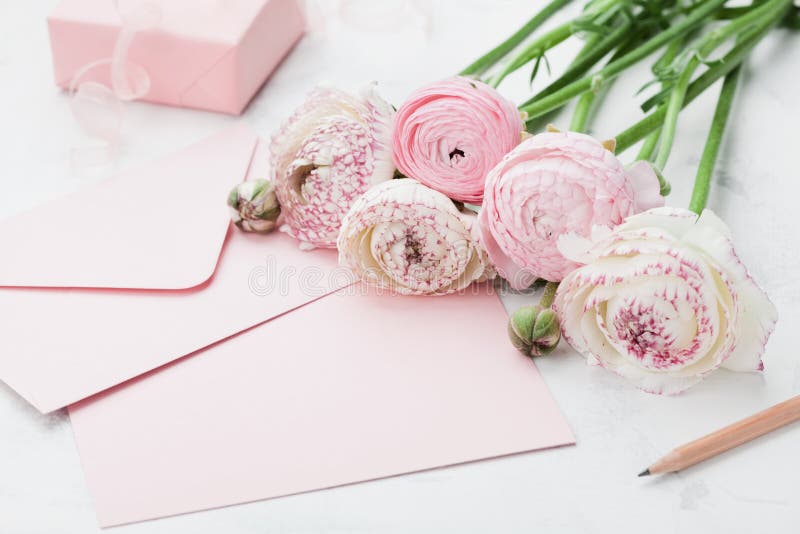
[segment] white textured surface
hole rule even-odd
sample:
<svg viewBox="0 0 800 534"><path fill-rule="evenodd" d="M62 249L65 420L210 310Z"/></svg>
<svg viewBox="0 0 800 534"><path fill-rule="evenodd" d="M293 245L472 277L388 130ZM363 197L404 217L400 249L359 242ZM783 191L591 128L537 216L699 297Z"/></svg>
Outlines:
<svg viewBox="0 0 800 534"><path fill-rule="evenodd" d="M681 474L644 480L634 477L641 468L672 447L800 392L800 281L797 276L800 247L796 204L800 186L797 158L800 106L797 102L797 74L800 70L800 33L771 35L750 61L731 122L735 129L726 139L710 204L733 228L741 256L776 303L782 318L769 345L764 374L738 375L722 371L681 397L671 398L648 396L600 369L589 368L566 346L538 364L578 437L578 446L517 456L118 528L124 534L191 532L203 533L476 532L711 532L795 532L800 515L798 489L800 426L790 427ZM417 85L452 74L513 29L534 9L525 0L440 0L435 3L430 40L410 24L382 37L327 23L325 37L310 37L301 43L249 108L244 118L268 134L314 83L326 79L351 88L371 79L380 80L382 93L397 104ZM66 162L76 134L65 97L52 85L45 15L55 2L4 2L0 7L0 216L6 216L103 177L72 174ZM0 387L0 532L15 534L97 532L91 501L85 487L68 420L64 412L43 417L5 386ZM117 168L129 168L198 140L238 119L207 113L136 104L128 106L125 149ZM712 94L695 102L681 118L679 135L667 173L673 184L672 205L685 205L713 107ZM643 69L615 86L593 128L599 136L612 136L638 116L632 94L647 77ZM503 91L518 99L526 94L524 74L509 81ZM549 58L553 65L563 64L573 47L567 46ZM511 308L527 299L517 296L506 300Z"/></svg>

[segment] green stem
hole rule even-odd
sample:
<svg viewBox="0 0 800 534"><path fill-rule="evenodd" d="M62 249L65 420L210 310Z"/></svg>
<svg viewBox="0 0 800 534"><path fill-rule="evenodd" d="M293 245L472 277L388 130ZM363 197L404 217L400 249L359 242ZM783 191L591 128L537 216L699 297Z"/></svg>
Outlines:
<svg viewBox="0 0 800 534"><path fill-rule="evenodd" d="M739 65L747 55L761 40L770 30L776 21L772 21L772 23L758 28L743 35L740 40L720 61L716 62L690 85L683 103L683 108L717 81ZM617 143L616 150L618 155L662 125L666 114L666 107L662 106L615 137Z"/></svg>
<svg viewBox="0 0 800 534"><path fill-rule="evenodd" d="M682 36L696 27L705 23L708 17L723 5L728 0L706 0L703 4L692 11L687 18L658 34L621 58L609 64L595 74L587 76L570 84L540 100L520 108L531 118L539 116L562 105L566 102L588 90L595 85L614 78L627 68L641 60L662 46L677 38Z"/></svg>
<svg viewBox="0 0 800 534"><path fill-rule="evenodd" d="M705 35L697 45L687 52L692 55L682 70L676 83L671 91L661 135L659 151L654 163L656 168L663 171L672 148L677 126L678 117L683 105L686 94L693 75L701 61L727 40L763 20L771 19L778 8L789 0L770 0L758 8L751 11L720 28Z"/></svg>
<svg viewBox="0 0 800 534"><path fill-rule="evenodd" d="M800 30L800 7L795 7L793 11L788 14L784 22L785 26L793 30Z"/></svg>
<svg viewBox="0 0 800 534"><path fill-rule="evenodd" d="M596 103L603 98L609 89L609 85L606 85L597 91L590 90L582 94L577 103L569 130L576 132L585 132L588 120ZM635 36L623 42L611 57L609 62L611 62L627 53L631 47L636 45Z"/></svg>
<svg viewBox="0 0 800 534"><path fill-rule="evenodd" d="M625 55L637 46L644 40L648 38L650 32L638 31L630 35L620 43L618 47L611 56L608 63L610 63ZM539 117L525 121L526 131L533 133L540 129L543 117ZM606 84L596 91L591 91L595 93L595 107L598 100L603 97L601 95L610 88L610 84Z"/></svg>
<svg viewBox="0 0 800 534"><path fill-rule="evenodd" d="M695 30L686 34L683 38L674 40L666 47L665 51L662 55L654 64L651 70L657 78L662 76L665 71L671 71L674 69L673 65L679 54L683 49L688 41L696 34L699 29L697 27ZM645 101L641 106L642 111L647 112L654 106L660 103L670 95L672 88L665 83L661 83L661 90L657 93Z"/></svg>
<svg viewBox="0 0 800 534"><path fill-rule="evenodd" d="M559 283L557 282L547 282L547 284L545 285L543 293L539 303L542 308L550 308L554 300Z"/></svg>
<svg viewBox="0 0 800 534"><path fill-rule="evenodd" d="M663 54L653 65L651 69L652 73L658 78L672 73L673 69L673 65L678 55L683 49L686 42L698 31L697 27L695 30L686 34L683 38L673 40L666 48ZM641 106L642 111L648 112L651 107L658 104L668 97L672 88L662 81L660 85L660 91L645 101Z"/></svg>
<svg viewBox="0 0 800 534"><path fill-rule="evenodd" d="M567 22L557 27L535 40L519 55L514 58L494 76L486 83L496 88L507 76L535 58L545 54L546 51L561 43L573 34L572 22Z"/></svg>
<svg viewBox="0 0 800 534"><path fill-rule="evenodd" d="M522 103L520 107L526 106L562 88L582 75L613 49L628 38L632 24L630 20L626 20L622 25L597 43L587 41L587 45L581 51L573 62L561 76L528 100Z"/></svg>
<svg viewBox="0 0 800 534"><path fill-rule="evenodd" d="M640 150L639 154L637 155L636 160L645 160L649 161L653 154L658 143L660 137L661 131L660 129L656 129L647 136L643 145Z"/></svg>
<svg viewBox="0 0 800 534"><path fill-rule="evenodd" d="M695 58L692 58L687 66L682 72L678 80L670 94L670 98L668 102L665 116L665 120L661 130L661 142L659 146L659 150L654 162L654 166L659 170L663 170L671 151L677 126L678 115L683 107L683 103L693 74L696 68L699 64Z"/></svg>
<svg viewBox="0 0 800 534"><path fill-rule="evenodd" d="M483 56L479 58L459 73L462 75L480 75L494 65L508 54L551 17L563 7L573 0L553 0L535 15L524 25L507 39Z"/></svg>
<svg viewBox="0 0 800 534"><path fill-rule="evenodd" d="M616 12L615 4L621 4L624 0L598 0L587 5L584 12L577 17L557 27L528 44L520 53L515 56L494 76L487 82L495 88L510 74L531 61L545 54L547 50L551 49L579 31L580 23L584 21L591 21L597 17L607 17L611 8Z"/></svg>
<svg viewBox="0 0 800 534"><path fill-rule="evenodd" d="M587 37L583 45L568 67L568 69L572 68L578 61L582 61L585 57L594 52L603 39L602 35L598 33L593 33Z"/></svg>
<svg viewBox="0 0 800 534"><path fill-rule="evenodd" d="M591 91L586 91L580 98L577 103L569 129L575 132L583 132L585 128L595 97L595 93Z"/></svg>
<svg viewBox="0 0 800 534"><path fill-rule="evenodd" d="M706 206L710 188L711 179L725 128L727 123L735 93L740 71L738 66L726 76L723 83L708 136L699 165L689 206L690 210L700 214Z"/></svg>
<svg viewBox="0 0 800 534"><path fill-rule="evenodd" d="M674 39L666 48L664 52L661 56L653 65L651 71L658 77L663 70L671 65L684 45L684 39ZM643 160L650 161L652 158L661 136L661 127L650 133L645 140L635 160ZM663 193L665 183L661 183ZM662 182L663 178L659 176L659 181Z"/></svg>
<svg viewBox="0 0 800 534"><path fill-rule="evenodd" d="M631 17L624 11L621 16L618 9L610 9L605 12L598 15L592 23L598 26L610 26L612 29L617 26L617 19L621 20L623 24L626 22L631 23ZM569 66L582 59L587 55L594 52L596 48L608 35L607 33L595 32L591 32L586 38L584 44ZM601 56L596 59L600 59Z"/></svg>
<svg viewBox="0 0 800 534"><path fill-rule="evenodd" d="M671 65L684 45L684 40L680 39L674 39L667 47L662 55L653 65L651 70L656 76L661 71Z"/></svg>

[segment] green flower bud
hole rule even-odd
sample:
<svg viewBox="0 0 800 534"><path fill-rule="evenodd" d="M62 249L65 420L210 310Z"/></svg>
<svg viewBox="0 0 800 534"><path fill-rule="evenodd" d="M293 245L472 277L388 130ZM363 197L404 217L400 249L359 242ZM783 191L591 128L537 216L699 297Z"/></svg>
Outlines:
<svg viewBox="0 0 800 534"><path fill-rule="evenodd" d="M540 356L552 352L558 344L561 336L560 324L557 316L552 309L535 305L521 308L517 310L511 315L508 325L508 335L513 345L520 351L529 356Z"/></svg>
<svg viewBox="0 0 800 534"><path fill-rule="evenodd" d="M274 229L281 210L273 185L269 180L259 179L244 182L238 185L230 192L227 203L231 210L231 218L238 228L249 232L268 233Z"/></svg>

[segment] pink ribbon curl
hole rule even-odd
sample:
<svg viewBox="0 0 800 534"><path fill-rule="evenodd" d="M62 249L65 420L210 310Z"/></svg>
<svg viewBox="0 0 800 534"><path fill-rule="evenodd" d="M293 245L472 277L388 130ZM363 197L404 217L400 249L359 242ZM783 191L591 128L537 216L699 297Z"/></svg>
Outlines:
<svg viewBox="0 0 800 534"><path fill-rule="evenodd" d="M73 166L81 168L107 164L113 160L117 152L121 135L125 102L143 98L150 90L150 78L145 68L127 60L131 45L137 33L154 28L161 22L162 8L150 1L139 1L111 0L120 17L121 27L111 57L90 62L78 70L71 80L69 88L71 111L77 123L89 139L85 145L72 147L71 158ZM110 79L110 87L96 80Z"/></svg>

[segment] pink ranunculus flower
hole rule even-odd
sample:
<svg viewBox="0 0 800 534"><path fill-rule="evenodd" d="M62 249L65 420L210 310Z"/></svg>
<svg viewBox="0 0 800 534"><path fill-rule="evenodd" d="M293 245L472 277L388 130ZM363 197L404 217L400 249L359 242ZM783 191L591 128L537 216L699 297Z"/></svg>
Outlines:
<svg viewBox="0 0 800 534"><path fill-rule="evenodd" d="M398 111L393 132L393 148L395 163L404 174L456 200L479 205L483 198L486 175L504 156L519 143L524 128L520 114L514 104L488 85L465 77L453 77L421 88L414 92Z"/></svg>
<svg viewBox="0 0 800 534"><path fill-rule="evenodd" d="M273 179L286 222L282 229L301 241L304 248L334 248L343 217L358 197L373 185L391 179L395 170L391 155L391 128L394 112L391 106L376 93L375 84L370 84L358 95L353 95L331 88L316 88L273 137L270 146L270 151Z"/></svg>
<svg viewBox="0 0 800 534"><path fill-rule="evenodd" d="M736 371L754 371L763 369L761 356L777 319L776 309L750 276L734 250L729 229L713 212L706 210L699 216L685 209L657 208L631 217L614 229L596 227L590 240L573 234L559 239L559 247L568 259L585 265L569 273L560 284L553 307L559 315L565 339L591 363L600 365L628 379L647 392L673 395L689 388L720 367Z"/></svg>
<svg viewBox="0 0 800 534"><path fill-rule="evenodd" d="M647 162L638 162L627 169L603 144L588 135L571 132L546 132L529 137L505 157L488 175L483 205L479 217L480 230L486 250L501 276L507 279L515 289L525 289L538 277L554 282L560 280L578 265L558 252L557 241L560 235L573 232L587 237L593 225L616 226L628 216L663 204L658 177Z"/></svg>
<svg viewBox="0 0 800 534"><path fill-rule="evenodd" d="M392 180L375 186L357 200L344 219L338 243L340 265L349 268L361 279L373 285L403 294L423 294L440 295L462 290L475 281L482 281L494 276L494 272L477 238L474 213L458 209L450 198L411 179Z"/></svg>

